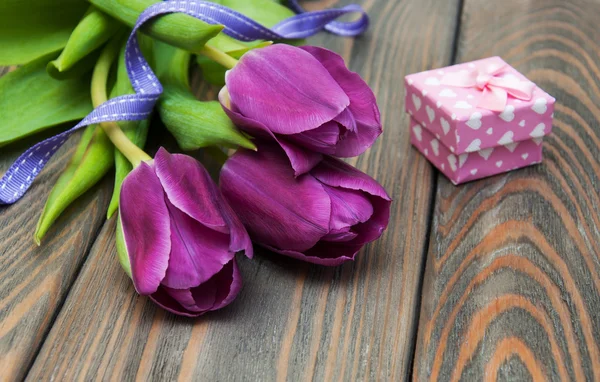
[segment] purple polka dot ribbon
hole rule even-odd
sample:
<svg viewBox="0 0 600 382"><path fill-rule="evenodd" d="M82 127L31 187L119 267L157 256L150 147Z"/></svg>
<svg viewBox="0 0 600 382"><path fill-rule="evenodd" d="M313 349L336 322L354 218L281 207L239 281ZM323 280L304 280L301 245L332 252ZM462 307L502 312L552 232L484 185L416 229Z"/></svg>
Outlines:
<svg viewBox="0 0 600 382"><path fill-rule="evenodd" d="M290 0L290 5L298 14L282 21L270 29L231 9L211 2L195 0L168 0L152 5L141 13L126 44L126 64L129 77L136 94L120 96L107 101L96 108L73 128L36 144L22 154L0 180L0 204L12 204L22 197L51 157L71 134L82 127L101 122L147 119L163 90L160 83L140 51L136 35L136 31L149 20L160 15L171 13L185 13L208 23L224 25L223 33L241 41L266 40L278 40L308 37L324 29L343 36L355 36L365 31L368 25L368 17L359 5L349 5L341 8L312 12L304 12L294 0ZM360 19L350 22L338 22L333 20L348 13L359 13Z"/></svg>

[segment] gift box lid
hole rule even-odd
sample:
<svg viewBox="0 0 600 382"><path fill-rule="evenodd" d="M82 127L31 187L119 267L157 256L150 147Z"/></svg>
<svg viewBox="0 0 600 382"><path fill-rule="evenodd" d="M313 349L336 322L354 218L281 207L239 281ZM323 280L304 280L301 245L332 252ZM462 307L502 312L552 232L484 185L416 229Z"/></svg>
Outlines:
<svg viewBox="0 0 600 382"><path fill-rule="evenodd" d="M505 62L499 56L485 59L405 76L406 96L406 111L416 120L433 134L453 153L460 154L532 139L540 139L551 132L555 99ZM508 93L503 109L495 111L482 107L482 103L489 94L493 80L517 94ZM477 78L477 83L470 86L458 85L465 79ZM529 98L518 93L519 89L530 90ZM494 78L487 86L484 81ZM478 83L481 77L484 83Z"/></svg>

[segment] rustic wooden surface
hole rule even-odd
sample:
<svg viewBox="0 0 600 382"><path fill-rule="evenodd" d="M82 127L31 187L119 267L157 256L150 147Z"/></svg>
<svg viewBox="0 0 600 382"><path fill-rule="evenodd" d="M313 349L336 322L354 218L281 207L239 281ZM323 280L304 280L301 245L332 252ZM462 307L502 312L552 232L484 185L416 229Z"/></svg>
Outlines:
<svg viewBox="0 0 600 382"><path fill-rule="evenodd" d="M427 260L414 371L414 380L528 380L541 381L558 380L599 381L600 377L600 110L600 33L597 27L600 2L552 0L491 2L483 0L465 0L461 20L457 60L463 62L494 55L501 56L557 99L553 134L544 143L545 162L541 165L457 187L440 176L438 180L431 238Z"/></svg>
<svg viewBox="0 0 600 382"><path fill-rule="evenodd" d="M33 234L47 195L72 154L77 143L77 137L72 137L63 146L36 180L35 186L25 196L19 204L0 208L0 336L0 379L12 380L24 377L62 305L67 294L88 254L100 228L104 222L112 187L110 179L105 179L93 190L85 194L65 211L65 215L58 220L40 248L34 243ZM12 163L35 140L29 140L13 146L0 148L0 172L4 173Z"/></svg>
<svg viewBox="0 0 600 382"><path fill-rule="evenodd" d="M600 216L600 79L600 32L596 29L600 1L516 0L492 2L484 0L360 0L373 22L367 34L355 40L320 34L309 42L336 50L375 89L385 129L384 137L362 157L350 161L380 181L394 198L390 227L380 240L364 248L355 263L336 268L311 266L262 251L251 261L239 258L245 287L231 306L195 320L175 316L156 308L148 299L138 296L115 259L114 220L103 220L113 181L108 179L73 205L48 236L49 240L38 249L31 238L46 195L71 154L75 140L61 149L20 204L0 209L0 380L264 380L484 380L600 380ZM456 187L434 171L408 143L408 120L403 111L403 75L492 55L500 55L557 98L554 133L545 143L545 160L542 165ZM5 171L27 144L0 151L0 171ZM201 96L214 99L216 89L204 86L196 75L193 81ZM305 4L313 9L345 4L350 1L321 0Z"/></svg>

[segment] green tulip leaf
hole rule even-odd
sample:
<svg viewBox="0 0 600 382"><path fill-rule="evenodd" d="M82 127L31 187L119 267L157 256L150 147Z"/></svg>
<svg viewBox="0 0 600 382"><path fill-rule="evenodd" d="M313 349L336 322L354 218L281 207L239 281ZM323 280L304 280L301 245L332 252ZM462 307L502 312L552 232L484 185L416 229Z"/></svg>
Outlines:
<svg viewBox="0 0 600 382"><path fill-rule="evenodd" d="M11 65L24 64L40 57L56 51L64 47L71 33L88 6L84 1L78 0L1 0L0 5L0 65Z"/></svg>
<svg viewBox="0 0 600 382"><path fill-rule="evenodd" d="M38 245L52 225L64 210L74 201L93 186L114 166L114 146L100 125L90 125L86 129L72 159L51 191L37 225L34 238ZM102 73L106 73L118 55L119 49L123 43L121 36L117 36L104 48L95 70L94 76L95 86L100 85L106 87L107 77L102 77ZM97 99L97 104L103 101Z"/></svg>
<svg viewBox="0 0 600 382"><path fill-rule="evenodd" d="M218 35L223 28L221 25L211 25L193 17L182 13L174 13L159 17L145 24L141 29L142 32L156 39L180 48L193 52L199 52L208 40ZM131 27L133 27L139 15L148 7L153 4L161 2L159 0L88 0L98 8Z"/></svg>
<svg viewBox="0 0 600 382"><path fill-rule="evenodd" d="M112 168L114 160L113 146L101 127L96 125L90 125L86 129L72 159L52 189L44 207L36 228L34 239L39 244L51 226L65 209L75 200L94 185Z"/></svg>
<svg viewBox="0 0 600 382"><path fill-rule="evenodd" d="M157 107L162 121L177 141L178 145L184 150L194 150L204 146L221 145L229 147L235 147L239 146L255 150L254 144L244 135L240 133L225 113L218 101L209 101L205 102L197 100L189 87L188 76L190 57L190 53L167 45L157 43L155 49L156 55L164 55L172 58L166 67L161 67L167 63L163 59L156 69L162 74L160 78L163 85L164 91L158 102Z"/></svg>
<svg viewBox="0 0 600 382"><path fill-rule="evenodd" d="M77 63L92 52L101 46L120 29L120 22L97 9L92 5L78 24L73 31L65 47L58 58L48 63L47 70L54 77L58 77L70 69Z"/></svg>
<svg viewBox="0 0 600 382"><path fill-rule="evenodd" d="M0 147L22 138L59 124L83 118L93 109L89 92L90 77L87 76L60 81L50 77L46 71L46 64L49 59L56 57L56 53L42 57L5 75L0 78L0 120L2 124L0 131Z"/></svg>

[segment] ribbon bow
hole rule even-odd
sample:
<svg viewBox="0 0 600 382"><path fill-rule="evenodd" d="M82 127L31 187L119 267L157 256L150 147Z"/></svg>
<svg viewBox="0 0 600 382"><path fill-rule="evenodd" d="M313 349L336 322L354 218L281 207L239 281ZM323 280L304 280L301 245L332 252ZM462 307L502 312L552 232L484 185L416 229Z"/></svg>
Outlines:
<svg viewBox="0 0 600 382"><path fill-rule="evenodd" d="M505 63L500 64L492 64L485 67L479 66L470 70L447 74L442 78L441 83L449 86L467 88L477 88L483 92L482 96L479 101L477 107L487 109L498 112L504 111L507 103L508 95L521 100L531 100L535 86L532 82L526 81L519 81L519 79L498 77L498 74L502 73L508 65Z"/></svg>

